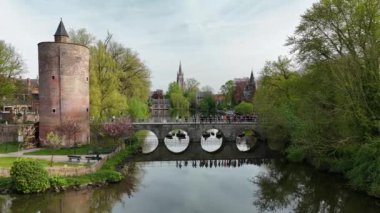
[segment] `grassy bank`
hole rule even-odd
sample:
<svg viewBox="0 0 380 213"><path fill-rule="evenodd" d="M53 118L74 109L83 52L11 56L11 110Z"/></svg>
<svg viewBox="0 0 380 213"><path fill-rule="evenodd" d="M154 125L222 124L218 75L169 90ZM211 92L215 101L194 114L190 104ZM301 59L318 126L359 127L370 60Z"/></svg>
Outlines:
<svg viewBox="0 0 380 213"><path fill-rule="evenodd" d="M118 165L122 164L125 159L139 149L140 146L136 137L134 137L126 143L130 145L128 145L123 149L108 159L99 170L93 173L79 176L66 177L62 176L49 176L50 186L51 190L59 191L64 190L68 188L80 188L89 185L103 185L109 183L113 183L121 181L123 179L123 175L117 168ZM0 191L7 193L12 189L12 183L11 178L0 178ZM3 165L11 166L15 159L10 159ZM42 165L46 165L49 162L39 161ZM61 165L66 163L58 163L55 165Z"/></svg>
<svg viewBox="0 0 380 213"><path fill-rule="evenodd" d="M25 155L51 155L52 151L55 155L83 155L92 154L97 152L101 154L104 154L112 152L117 146L117 144L111 143L110 144L104 145L101 147L96 147L93 145L88 144L76 147L66 148L62 148L55 150L54 150L50 148L42 148L39 150L32 152L25 153Z"/></svg>
<svg viewBox="0 0 380 213"><path fill-rule="evenodd" d="M0 168L11 168L14 162L20 159L19 157L1 157L0 160ZM73 163L63 162L53 162L53 166L68 166L72 167L85 166L84 164ZM43 167L49 167L50 165L50 161L46 160L39 159L35 159L35 161L39 162Z"/></svg>

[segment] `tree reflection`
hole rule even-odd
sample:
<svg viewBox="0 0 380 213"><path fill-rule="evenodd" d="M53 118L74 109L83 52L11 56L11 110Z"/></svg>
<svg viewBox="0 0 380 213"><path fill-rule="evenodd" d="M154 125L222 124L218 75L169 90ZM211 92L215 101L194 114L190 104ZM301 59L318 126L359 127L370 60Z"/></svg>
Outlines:
<svg viewBox="0 0 380 213"><path fill-rule="evenodd" d="M90 212L111 212L112 208L115 204L115 203L120 202L126 205L125 200L122 196L126 194L128 198L132 197L134 193L138 191L138 187L140 186L142 178L143 171L141 167L135 163L129 163L124 167L122 171L126 178L120 183L115 185L110 188L109 187L100 189L94 190L90 201Z"/></svg>
<svg viewBox="0 0 380 213"><path fill-rule="evenodd" d="M358 212L362 211L364 206L370 208L365 212L376 212L378 209L373 205L376 200L368 197L368 199L359 199L359 194L345 189L343 178L330 174L326 174L303 165L297 164L290 164L283 160L276 160L266 165L267 171L250 180L250 181L258 186L258 190L254 194L255 199L253 203L261 212L270 212L284 210L291 210L295 212Z"/></svg>

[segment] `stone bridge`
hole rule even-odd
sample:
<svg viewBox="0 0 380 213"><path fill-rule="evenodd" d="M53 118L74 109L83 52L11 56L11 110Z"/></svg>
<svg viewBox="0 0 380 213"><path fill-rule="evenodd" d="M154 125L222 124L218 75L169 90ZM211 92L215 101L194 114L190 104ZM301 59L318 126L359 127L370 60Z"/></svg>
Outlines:
<svg viewBox="0 0 380 213"><path fill-rule="evenodd" d="M225 139L228 140L234 141L239 134L246 130L252 130L256 131L257 127L257 122L236 122L230 123L224 122L210 123L188 122L173 122L163 123L143 122L139 123L135 122L137 123L133 123L133 128L135 131L144 130L148 130L153 132L161 142L169 132L173 130L180 129L186 131L189 136L191 141L200 141L202 133L210 129L217 129L222 132Z"/></svg>

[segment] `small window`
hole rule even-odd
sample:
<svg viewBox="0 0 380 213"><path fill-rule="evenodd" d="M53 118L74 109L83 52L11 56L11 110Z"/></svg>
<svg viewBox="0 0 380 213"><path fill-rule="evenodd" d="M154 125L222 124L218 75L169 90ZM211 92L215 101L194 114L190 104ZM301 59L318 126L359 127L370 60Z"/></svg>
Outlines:
<svg viewBox="0 0 380 213"><path fill-rule="evenodd" d="M89 110L87 107L86 109L87 113Z"/></svg>
<svg viewBox="0 0 380 213"><path fill-rule="evenodd" d="M55 76L52 76L52 80L56 79L55 78Z"/></svg>
<svg viewBox="0 0 380 213"><path fill-rule="evenodd" d="M55 107L54 109L53 107L52 112L55 113L56 111Z"/></svg>
<svg viewBox="0 0 380 213"><path fill-rule="evenodd" d="M89 80L89 78L87 76L86 79L87 83Z"/></svg>

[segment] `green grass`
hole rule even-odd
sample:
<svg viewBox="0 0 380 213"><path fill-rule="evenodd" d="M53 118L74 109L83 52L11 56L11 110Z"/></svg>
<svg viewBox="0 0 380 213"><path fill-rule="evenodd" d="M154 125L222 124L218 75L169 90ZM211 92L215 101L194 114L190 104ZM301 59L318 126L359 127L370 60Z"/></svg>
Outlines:
<svg viewBox="0 0 380 213"><path fill-rule="evenodd" d="M63 187L74 186L93 183L94 184L99 183L103 183L110 182L108 183L118 182L123 179L123 175L116 170L116 166L122 163L124 159L130 155L134 152L139 149L140 145L136 136L128 141L128 144L125 149L122 150L107 160L103 166L97 171L93 173L79 176L67 177L61 176L55 177L51 176L50 181L53 186ZM0 177L0 189L11 189L11 178L5 177ZM0 158L0 162L3 162L3 164L11 165L13 159L13 163L17 158ZM49 166L49 161L43 160L38 160L45 166ZM56 163L57 166L63 165L68 163Z"/></svg>
<svg viewBox="0 0 380 213"><path fill-rule="evenodd" d="M16 152L18 151L19 143L17 142L8 142L0 144L0 153L5 153Z"/></svg>
<svg viewBox="0 0 380 213"><path fill-rule="evenodd" d="M64 148L58 149L53 151L55 155L83 155L92 154L98 151L102 154L111 152L112 150L115 146L114 144L110 144L103 147L97 148L90 145L83 145L79 147L75 148ZM40 148L42 149L33 152L25 153L25 155L51 155L53 149L49 148Z"/></svg>
<svg viewBox="0 0 380 213"><path fill-rule="evenodd" d="M13 162L14 162L21 158L15 157L1 157L0 160L0 168L11 168L13 164ZM63 165L70 166L85 166L82 164L75 163L59 162L53 162L53 166L65 166ZM38 159L34 159L43 165L45 167L49 167L50 165L50 161L46 160Z"/></svg>

